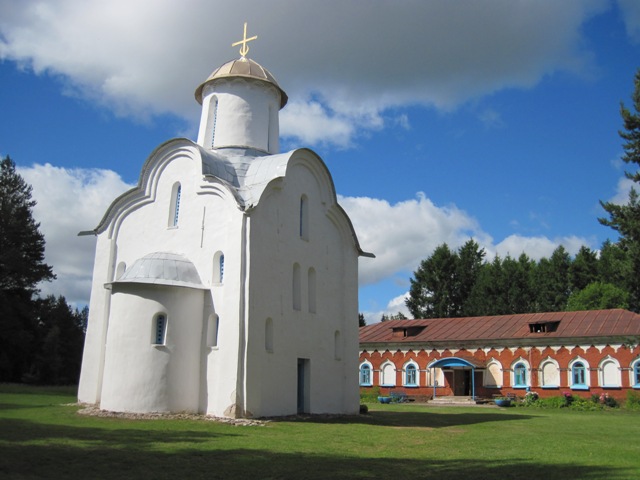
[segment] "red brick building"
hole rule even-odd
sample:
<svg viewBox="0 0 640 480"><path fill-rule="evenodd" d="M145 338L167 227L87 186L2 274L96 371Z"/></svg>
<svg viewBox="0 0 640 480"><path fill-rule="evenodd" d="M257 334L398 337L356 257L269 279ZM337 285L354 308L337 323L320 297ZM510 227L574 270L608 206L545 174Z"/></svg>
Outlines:
<svg viewBox="0 0 640 480"><path fill-rule="evenodd" d="M621 309L610 310L417 320L396 320L360 327L360 384L362 391L379 386L383 395L391 390L403 392L410 396L465 396L481 398L513 394L521 397L529 390L537 392L541 397L556 396L567 391L585 397L606 393L618 399L625 398L627 390L640 389L640 315Z"/></svg>

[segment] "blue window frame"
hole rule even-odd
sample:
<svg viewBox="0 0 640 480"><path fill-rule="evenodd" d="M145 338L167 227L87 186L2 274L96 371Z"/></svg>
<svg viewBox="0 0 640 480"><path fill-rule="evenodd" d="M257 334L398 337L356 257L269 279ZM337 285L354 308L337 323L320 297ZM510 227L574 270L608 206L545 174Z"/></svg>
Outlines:
<svg viewBox="0 0 640 480"><path fill-rule="evenodd" d="M640 388L640 361L637 361L634 366L633 372L634 378L634 383L633 387Z"/></svg>
<svg viewBox="0 0 640 480"><path fill-rule="evenodd" d="M586 382L586 369L584 363L578 361L573 364L571 369L572 381L571 389L584 389L588 388Z"/></svg>
<svg viewBox="0 0 640 480"><path fill-rule="evenodd" d="M370 365L366 364L362 364L360 368L360 385L365 386L371 386L371 369Z"/></svg>
<svg viewBox="0 0 640 480"><path fill-rule="evenodd" d="M523 363L517 363L514 368L514 387L527 387L526 369L526 365Z"/></svg>
<svg viewBox="0 0 640 480"><path fill-rule="evenodd" d="M410 386L416 386L417 384L417 370L415 365L414 364L410 364L406 366L405 373L405 385Z"/></svg>

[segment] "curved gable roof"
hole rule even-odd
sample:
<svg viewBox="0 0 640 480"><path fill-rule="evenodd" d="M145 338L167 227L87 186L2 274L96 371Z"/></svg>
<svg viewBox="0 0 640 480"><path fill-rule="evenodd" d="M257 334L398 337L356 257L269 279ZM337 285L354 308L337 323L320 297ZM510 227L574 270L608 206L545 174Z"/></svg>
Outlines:
<svg viewBox="0 0 640 480"><path fill-rule="evenodd" d="M311 169L322 184L327 195L327 203L334 205L338 216L344 221L351 232L355 246L360 255L374 257L361 249L353 226L346 213L338 203L334 184L329 171L322 159L313 151L305 148L272 155L254 149L240 148L228 148L216 150L207 150L187 138L176 138L163 143L154 150L144 163L137 186L117 197L110 205L96 228L91 231L80 232L80 235L98 234L106 230L120 212L133 205L153 201L155 193L155 185L164 166L176 157L189 156L200 162L202 175L221 184L232 194L241 210L246 210L258 205L265 190L270 183L286 176L290 167L297 163L303 163Z"/></svg>

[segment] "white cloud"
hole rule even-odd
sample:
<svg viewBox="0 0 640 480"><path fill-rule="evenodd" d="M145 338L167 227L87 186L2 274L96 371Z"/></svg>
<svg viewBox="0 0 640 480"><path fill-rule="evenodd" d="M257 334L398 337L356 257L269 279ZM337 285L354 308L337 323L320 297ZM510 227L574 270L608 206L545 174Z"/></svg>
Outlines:
<svg viewBox="0 0 640 480"><path fill-rule="evenodd" d="M172 0L60 0L54 3L38 0L0 0L0 60L13 60L34 71L61 76L69 92L101 103L116 113L144 119L159 113L173 113L193 121L199 116L192 92L216 66L239 55L230 44L239 38L243 22L249 21L249 34L259 35L248 54L287 82L282 84L291 99L290 112L283 114L283 135L312 143L349 144L360 129L380 129L384 124L383 113L387 108L421 104L449 110L464 102L506 88L529 88L553 72L589 73L593 58L582 40L583 23L610 6L606 0L515 2L511 0L446 2L418 0L366 3L337 0L315 1L279 0L275 3L256 0L190 0L179 3ZM632 3L620 0L630 32L638 31ZM302 121L307 114L319 122Z"/></svg>
<svg viewBox="0 0 640 480"><path fill-rule="evenodd" d="M535 237L527 237L519 235L510 235L499 243L494 247L490 247L492 251L504 258L508 255L513 258L517 258L523 253L527 254L532 260L539 260L542 258L549 258L557 247L562 245L570 255L575 255L582 246L590 246L592 242L585 238L574 236L570 236L552 239L543 236Z"/></svg>
<svg viewBox="0 0 640 480"><path fill-rule="evenodd" d="M435 205L423 193L419 193L416 199L408 200L391 205L387 200L364 197L340 197L339 201L350 217L358 236L362 248L375 254L376 258L372 260L364 259L360 262L360 284L376 283L398 271L414 271L421 259L429 255L437 246L445 242L454 249L472 237L482 244L491 244L491 237L482 230L475 219L453 205L441 207Z"/></svg>
<svg viewBox="0 0 640 480"><path fill-rule="evenodd" d="M640 42L640 3L636 0L618 0L618 3L622 12L626 30L628 36L632 38L636 42Z"/></svg>
<svg viewBox="0 0 640 480"><path fill-rule="evenodd" d="M634 182L630 179L625 177L621 177L618 181L616 193L609 201L615 204L622 205L628 203L629 199L629 194L632 187L636 186Z"/></svg>
<svg viewBox="0 0 640 480"><path fill-rule="evenodd" d="M45 261L54 268L58 280L41 285L42 294L64 295L68 301L78 305L88 303L95 250L95 237L77 237L78 232L90 230L97 225L109 204L120 194L133 186L126 184L114 171L93 169L65 169L46 164L17 169L19 174L33 187L32 196L38 202L33 211L34 218L41 224L40 229L46 240Z"/></svg>
<svg viewBox="0 0 640 480"><path fill-rule="evenodd" d="M551 240L545 237L526 237L513 235L494 245L492 238L484 232L476 220L454 205L441 207L436 205L420 192L416 198L392 204L385 200L371 198L339 197L339 201L351 218L363 248L376 254L376 259L362 259L360 263L360 285L367 285L402 276L408 278L424 258L428 257L437 246L445 242L452 248L457 248L473 237L491 255L496 254L517 256L524 251L533 259L550 256L554 249L562 243L570 253L576 253L581 245L589 245L585 238L571 237ZM52 266L59 279L42 287L42 294L62 294L71 302L79 304L88 303L94 259L95 241L93 237L78 237L77 232L90 230L96 226L109 205L118 195L132 187L124 182L117 173L108 170L88 169L69 169L37 164L27 168L22 167L17 170L33 188L33 198L38 202L33 212L35 219L39 222L46 241L46 262ZM408 316L402 295L390 300L384 311L366 313L368 319L401 311Z"/></svg>

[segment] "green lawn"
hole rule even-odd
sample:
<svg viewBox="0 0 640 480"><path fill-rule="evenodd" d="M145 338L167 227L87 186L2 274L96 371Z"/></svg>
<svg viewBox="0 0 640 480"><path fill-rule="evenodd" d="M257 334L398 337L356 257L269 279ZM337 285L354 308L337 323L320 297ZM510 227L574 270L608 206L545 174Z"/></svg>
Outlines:
<svg viewBox="0 0 640 480"><path fill-rule="evenodd" d="M64 478L83 479L121 479L125 478L172 479L344 479L348 478L447 479L539 478L544 479L640 479L640 414L618 410L587 412L527 408L459 407L428 407L417 405L370 405L370 413L359 417L268 422L266 426L236 426L200 420L128 420L77 415L72 390L0 385L0 479Z"/></svg>

